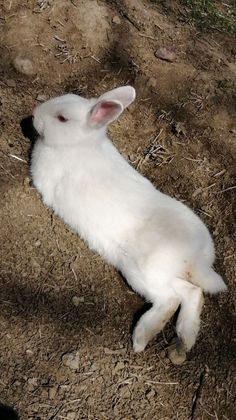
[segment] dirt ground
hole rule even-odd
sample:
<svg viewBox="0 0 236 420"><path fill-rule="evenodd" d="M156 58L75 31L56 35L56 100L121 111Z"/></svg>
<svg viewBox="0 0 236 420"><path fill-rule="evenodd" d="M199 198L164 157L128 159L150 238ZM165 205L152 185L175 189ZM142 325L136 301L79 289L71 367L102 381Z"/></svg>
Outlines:
<svg viewBox="0 0 236 420"><path fill-rule="evenodd" d="M177 1L155 2L140 0L103 1L95 0L27 0L0 1L0 76L0 189L1 193L0 212L1 257L0 278L0 401L16 408L22 420L77 419L146 419L171 420L202 419L235 420L236 338L235 334L236 274L235 230L236 187L236 83L236 38L222 31L199 32L193 24L185 18L186 10ZM109 130L114 143L125 157L159 189L189 204L208 226L216 243L216 268L228 284L229 292L221 296L206 298L199 338L187 361L181 366L172 365L166 355L166 349L174 334L173 322L140 354L133 354L130 332L134 315L144 302L129 289L118 273L90 251L84 243L44 206L29 180L28 155L30 144L21 132L20 121L32 112L34 105L50 97L67 92L80 93L88 97L99 94L113 87L129 83L137 89L137 100ZM176 47L176 60L172 62L163 61L154 56L159 47ZM31 60L23 70L16 66L20 58Z"/></svg>

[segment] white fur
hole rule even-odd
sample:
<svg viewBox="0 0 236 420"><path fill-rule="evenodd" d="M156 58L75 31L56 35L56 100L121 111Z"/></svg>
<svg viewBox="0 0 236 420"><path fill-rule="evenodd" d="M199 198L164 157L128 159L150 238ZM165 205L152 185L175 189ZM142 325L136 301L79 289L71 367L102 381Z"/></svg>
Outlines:
<svg viewBox="0 0 236 420"><path fill-rule="evenodd" d="M39 105L34 112L34 125L40 136L33 149L31 165L31 173L34 184L42 196L44 203L51 208L96 251L122 272L133 289L153 303L151 313L141 318L134 332L134 347L136 351L142 350L152 336L161 329L180 303L182 307L177 330L188 351L194 344L199 327L201 307L199 303L200 289L212 293L225 290L226 286L221 277L211 268L215 258L213 241L205 225L188 207L155 189L153 185L136 171L118 152L106 135L106 125L117 117L135 98L135 90L128 86L112 90L98 99L86 99L76 95L67 95L56 98ZM189 318L190 325L183 325L183 314L192 314L193 319ZM69 121L61 122L56 118L60 114Z"/></svg>

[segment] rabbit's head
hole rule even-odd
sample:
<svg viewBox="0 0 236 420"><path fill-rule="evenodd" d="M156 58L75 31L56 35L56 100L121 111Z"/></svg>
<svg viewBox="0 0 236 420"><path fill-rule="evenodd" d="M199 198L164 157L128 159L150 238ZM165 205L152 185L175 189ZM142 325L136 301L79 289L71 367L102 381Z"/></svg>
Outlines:
<svg viewBox="0 0 236 420"><path fill-rule="evenodd" d="M135 89L130 86L124 86L112 90L104 94L97 99L87 99L77 95L69 94L52 99L36 107L33 113L33 124L43 141L50 145L67 145L76 144L85 140L99 132L104 133L107 125L116 119L123 111L135 98Z"/></svg>

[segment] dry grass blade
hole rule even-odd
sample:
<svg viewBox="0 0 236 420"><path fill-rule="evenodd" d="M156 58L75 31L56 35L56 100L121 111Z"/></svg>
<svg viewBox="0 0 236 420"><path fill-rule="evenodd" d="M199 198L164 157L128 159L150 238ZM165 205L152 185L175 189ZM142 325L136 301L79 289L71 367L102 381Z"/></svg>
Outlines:
<svg viewBox="0 0 236 420"><path fill-rule="evenodd" d="M174 158L174 153L169 150L161 139L157 143L157 140L161 137L163 130L162 128L159 133L154 139L151 143L150 145L145 152L145 156L142 162L143 163L149 160L154 161L156 166L159 166L171 163L172 162Z"/></svg>
<svg viewBox="0 0 236 420"><path fill-rule="evenodd" d="M27 164L27 161L13 154L9 154L9 156L17 160Z"/></svg>
<svg viewBox="0 0 236 420"><path fill-rule="evenodd" d="M236 185L229 187L222 190L216 193L217 194L219 194L229 191L236 189Z"/></svg>

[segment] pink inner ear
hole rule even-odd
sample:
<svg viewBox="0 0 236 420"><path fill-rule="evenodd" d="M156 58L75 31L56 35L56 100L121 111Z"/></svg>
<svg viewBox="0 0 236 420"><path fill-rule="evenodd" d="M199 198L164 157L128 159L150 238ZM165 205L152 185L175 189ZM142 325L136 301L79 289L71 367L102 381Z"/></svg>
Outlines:
<svg viewBox="0 0 236 420"><path fill-rule="evenodd" d="M121 111L121 105L118 103L110 101L102 101L95 106L92 111L90 119L91 122L96 125L102 125L111 121L117 117Z"/></svg>

